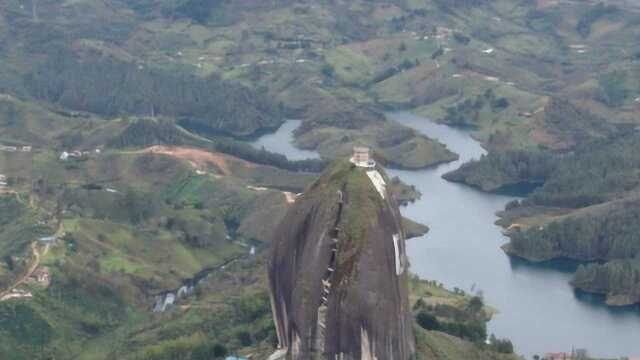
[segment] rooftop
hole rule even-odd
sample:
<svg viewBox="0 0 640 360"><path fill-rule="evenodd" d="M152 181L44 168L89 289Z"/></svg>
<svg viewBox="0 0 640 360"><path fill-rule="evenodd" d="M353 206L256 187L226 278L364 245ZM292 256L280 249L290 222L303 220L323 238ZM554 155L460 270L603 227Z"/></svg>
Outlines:
<svg viewBox="0 0 640 360"><path fill-rule="evenodd" d="M365 146L353 146L353 154L350 160L352 163L359 167L368 168L374 168L376 164L371 158L370 152L370 148Z"/></svg>
<svg viewBox="0 0 640 360"><path fill-rule="evenodd" d="M57 236L53 235L55 236L48 236L39 238L39 241L42 242L46 243L51 242L55 242L57 240Z"/></svg>

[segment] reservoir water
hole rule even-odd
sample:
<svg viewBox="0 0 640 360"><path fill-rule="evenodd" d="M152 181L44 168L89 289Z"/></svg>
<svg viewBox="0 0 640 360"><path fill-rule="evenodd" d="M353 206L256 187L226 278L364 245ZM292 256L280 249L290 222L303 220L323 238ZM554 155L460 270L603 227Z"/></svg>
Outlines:
<svg viewBox="0 0 640 360"><path fill-rule="evenodd" d="M300 126L302 120L287 120L278 130L277 132L262 136L251 144L256 148L264 148L272 152L285 155L288 159L293 161L298 160L302 160L320 157L317 153L313 151L304 150L297 148L293 145L293 138L292 134L295 129Z"/></svg>
<svg viewBox="0 0 640 360"><path fill-rule="evenodd" d="M499 247L509 240L501 234L501 228L495 225L496 215L512 197L483 193L466 186L448 182L441 178L442 174L455 169L468 160L479 158L485 151L467 132L436 124L426 119L407 113L392 113L389 117L445 144L461 156L458 161L419 171L389 170L390 175L397 175L405 182L416 186L423 194L422 199L401 209L404 215L429 226L432 230L421 238L409 240L407 247L412 271L422 278L442 282L448 288L457 287L468 292L482 292L487 303L500 311L489 324L489 332L512 340L518 352L531 359L532 355L548 352L570 351L572 347L588 349L591 355L610 358L640 354L640 311L638 307L608 308L596 297L576 294L569 284L575 265L564 262L536 265L509 258ZM288 122L275 133L268 135L272 140L259 143L268 150L285 154L291 159L310 158L291 146L292 132L299 123Z"/></svg>

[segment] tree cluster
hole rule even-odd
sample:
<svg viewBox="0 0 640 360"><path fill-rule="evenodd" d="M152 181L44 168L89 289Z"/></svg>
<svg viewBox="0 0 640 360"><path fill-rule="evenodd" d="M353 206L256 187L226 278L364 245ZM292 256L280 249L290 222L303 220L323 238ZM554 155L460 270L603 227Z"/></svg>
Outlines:
<svg viewBox="0 0 640 360"><path fill-rule="evenodd" d="M509 101L503 97L498 98L495 94L492 89L488 89L484 94L476 97L475 100L469 98L464 101L457 104L457 105L446 108L446 115L442 120L447 124L454 126L473 127L477 126L480 119L480 114L483 109L487 109L493 112L498 112L505 109L509 106Z"/></svg>
<svg viewBox="0 0 640 360"><path fill-rule="evenodd" d="M622 295L627 296L630 302L640 302L640 257L633 259L615 260L602 264L596 263L585 265L581 265L576 272L572 284L574 287L593 293L613 295Z"/></svg>
<svg viewBox="0 0 640 360"><path fill-rule="evenodd" d="M592 25L599 20L606 17L614 15L620 11L618 7L614 5L606 5L602 2L594 6L589 8L580 18L576 26L576 31L584 38L588 37L591 33Z"/></svg>
<svg viewBox="0 0 640 360"><path fill-rule="evenodd" d="M78 58L70 52L62 50L56 55L52 57L33 72L26 76L25 81L32 95L37 98L59 104L72 109L91 112L107 116L129 114L146 116L161 115L177 118L187 127L197 132L208 134L224 134L238 136L250 135L260 130L277 127L281 122L280 108L265 94L257 92L240 85L222 80L214 75L204 78L199 77L187 71L151 68L141 64L128 63L108 57L92 57Z"/></svg>

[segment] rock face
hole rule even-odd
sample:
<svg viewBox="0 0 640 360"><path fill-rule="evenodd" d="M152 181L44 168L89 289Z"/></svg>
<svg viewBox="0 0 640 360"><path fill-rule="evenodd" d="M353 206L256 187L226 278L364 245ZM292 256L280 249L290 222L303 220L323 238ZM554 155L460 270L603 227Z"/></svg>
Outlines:
<svg viewBox="0 0 640 360"><path fill-rule="evenodd" d="M281 354L286 354L286 359L389 359L402 360L411 358L415 351L411 314L409 309L404 234L397 203L386 189L387 177L377 168L359 168L344 160L332 166L297 200L275 232L272 257L269 272L273 313L278 335Z"/></svg>

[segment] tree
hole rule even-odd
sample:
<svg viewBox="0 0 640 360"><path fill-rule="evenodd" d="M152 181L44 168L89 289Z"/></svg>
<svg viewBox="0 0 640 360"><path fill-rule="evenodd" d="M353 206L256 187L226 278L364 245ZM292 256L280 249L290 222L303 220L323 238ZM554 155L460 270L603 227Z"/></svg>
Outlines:
<svg viewBox="0 0 640 360"><path fill-rule="evenodd" d="M15 267L15 264L12 256L8 255L5 255L3 259L9 271L13 271Z"/></svg>
<svg viewBox="0 0 640 360"><path fill-rule="evenodd" d="M213 356L217 358L221 358L227 355L229 353L228 352L227 348L223 345L219 344L215 344L213 348Z"/></svg>
<svg viewBox="0 0 640 360"><path fill-rule="evenodd" d="M496 340L496 351L501 353L508 354L512 354L514 351L513 345L511 341L507 339L500 339Z"/></svg>
<svg viewBox="0 0 640 360"><path fill-rule="evenodd" d="M468 45L470 43L471 39L468 37L460 33L456 33L458 32L454 33L454 39L459 43L464 45Z"/></svg>
<svg viewBox="0 0 640 360"><path fill-rule="evenodd" d="M150 197L145 196L133 190L129 189L125 193L122 205L127 213L129 221L134 224L138 224L143 222L150 217L154 210L154 206L153 201L150 201Z"/></svg>
<svg viewBox="0 0 640 360"><path fill-rule="evenodd" d="M419 312L416 318L417 323L423 328L427 330L439 330L441 329L441 325L435 316L428 313L424 311L420 311L422 312Z"/></svg>
<svg viewBox="0 0 640 360"><path fill-rule="evenodd" d="M497 109L499 110L507 108L509 105L509 103L507 99L505 98L500 98L493 101L491 102L491 106L493 109Z"/></svg>
<svg viewBox="0 0 640 360"><path fill-rule="evenodd" d="M325 64L322 68L321 70L322 74L328 78L333 78L334 74L335 74L335 70L333 66L329 64Z"/></svg>
<svg viewBox="0 0 640 360"><path fill-rule="evenodd" d="M251 334L247 331L242 330L244 331L239 331L236 335L237 339L239 340L242 346L249 346L253 344L253 340Z"/></svg>
<svg viewBox="0 0 640 360"><path fill-rule="evenodd" d="M444 49L441 47L440 47L432 54L431 58L435 60L436 59L444 54Z"/></svg>
<svg viewBox="0 0 640 360"><path fill-rule="evenodd" d="M628 94L625 86L626 74L621 71L616 71L601 75L598 80L599 87L598 99L610 107L617 107L623 104Z"/></svg>
<svg viewBox="0 0 640 360"><path fill-rule="evenodd" d="M618 12L620 10L614 5L606 5L602 2L597 5L588 9L581 17L578 22L576 26L576 31L584 38L588 37L591 32L593 24L602 18L612 15Z"/></svg>
<svg viewBox="0 0 640 360"><path fill-rule="evenodd" d="M468 307L469 309L472 313L477 313L481 311L484 307L484 303L481 297L479 296L475 296L470 299Z"/></svg>

